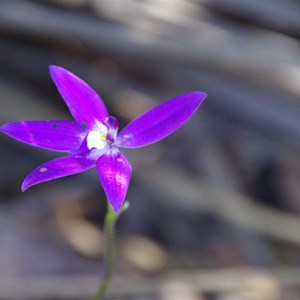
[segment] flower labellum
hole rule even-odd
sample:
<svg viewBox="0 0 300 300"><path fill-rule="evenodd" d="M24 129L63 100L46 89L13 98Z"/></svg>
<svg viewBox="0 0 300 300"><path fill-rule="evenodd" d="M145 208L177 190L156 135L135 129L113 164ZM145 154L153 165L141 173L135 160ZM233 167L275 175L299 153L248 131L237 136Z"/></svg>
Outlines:
<svg viewBox="0 0 300 300"><path fill-rule="evenodd" d="M145 146L158 141L172 133L187 121L198 108L207 95L203 92L190 92L176 97L154 107L131 122L118 134L118 122L116 118L110 116L105 105L99 95L87 84L69 71L57 66L50 66L50 72L53 80L58 90L68 107L75 121L63 121L59 120L43 121L24 121L5 124L0 129L4 133L22 142L39 147L54 151L67 152L68 155L47 162L33 170L25 179L22 185L22 192L29 187L39 183L82 172L96 166L100 180L109 201L116 213L121 209L127 192L132 170L131 165L118 148L136 148Z"/></svg>

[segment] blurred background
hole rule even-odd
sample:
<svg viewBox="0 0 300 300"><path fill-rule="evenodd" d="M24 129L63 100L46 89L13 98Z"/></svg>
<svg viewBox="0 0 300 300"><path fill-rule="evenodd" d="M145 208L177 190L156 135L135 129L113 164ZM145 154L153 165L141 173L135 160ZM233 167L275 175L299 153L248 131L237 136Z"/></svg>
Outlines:
<svg viewBox="0 0 300 300"><path fill-rule="evenodd" d="M106 299L150 300L300 300L300 30L300 2L295 0L222 0L46 0L42 1L0 0L0 123L23 120L70 119L70 115L49 76L48 65L55 64L67 68L87 82L102 96L112 115L119 118L122 127L150 107L175 96L193 90L207 91L208 97L190 121L170 137L154 145L124 152L133 166L133 175L127 198L131 207L120 219L117 229L117 254L116 276ZM38 165L61 154L31 147L1 135L0 164L0 299L84 299L96 289L103 270L102 249L102 229L106 200L95 170L35 186L24 193L19 190L24 177Z"/></svg>

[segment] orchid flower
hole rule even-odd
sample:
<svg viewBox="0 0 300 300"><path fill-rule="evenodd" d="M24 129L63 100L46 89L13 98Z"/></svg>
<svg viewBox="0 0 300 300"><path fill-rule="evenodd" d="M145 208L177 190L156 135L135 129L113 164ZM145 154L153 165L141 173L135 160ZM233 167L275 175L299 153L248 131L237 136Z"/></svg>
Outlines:
<svg viewBox="0 0 300 300"><path fill-rule="evenodd" d="M36 184L62 177L82 172L96 166L100 181L111 205L116 213L120 210L125 199L132 171L131 165L118 148L136 148L145 146L158 141L171 134L188 120L198 108L206 96L205 92L190 92L176 97L152 108L131 122L118 134L118 122L116 118L109 115L107 108L98 94L87 84L69 71L57 66L50 66L50 73L58 90L68 107L75 121L50 120L46 121L22 121L5 124L0 129L4 133L24 143L54 151L67 152L67 156L54 159L39 166L26 177L22 185L22 191Z"/></svg>

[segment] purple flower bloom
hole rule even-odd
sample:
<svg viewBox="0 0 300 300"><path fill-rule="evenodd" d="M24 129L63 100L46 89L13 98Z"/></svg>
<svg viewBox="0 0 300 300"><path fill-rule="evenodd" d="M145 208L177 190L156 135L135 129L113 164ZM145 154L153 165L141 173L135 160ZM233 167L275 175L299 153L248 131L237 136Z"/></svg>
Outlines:
<svg viewBox="0 0 300 300"><path fill-rule="evenodd" d="M189 92L158 105L146 112L131 122L118 134L118 122L116 118L110 116L105 105L99 95L83 81L63 68L56 66L50 66L50 72L53 80L59 92L66 103L75 121L24 121L5 124L0 129L4 133L22 142L39 147L55 151L68 152L67 156L54 159L38 167L26 177L22 185L22 191L35 184L78 173L96 166L104 190L115 212L119 211L125 199L131 175L132 169L130 164L118 148L138 148L159 141L173 132L187 121L198 108L206 96L205 92Z"/></svg>

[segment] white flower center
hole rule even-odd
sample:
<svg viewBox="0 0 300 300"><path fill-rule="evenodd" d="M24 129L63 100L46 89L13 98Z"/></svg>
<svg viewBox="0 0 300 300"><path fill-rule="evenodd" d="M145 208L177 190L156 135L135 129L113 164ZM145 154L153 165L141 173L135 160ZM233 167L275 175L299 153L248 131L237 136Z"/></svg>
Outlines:
<svg viewBox="0 0 300 300"><path fill-rule="evenodd" d="M106 139L107 129L105 126L101 126L97 131L91 131L88 133L87 140L87 146L89 150L93 149L97 149L102 150L108 145Z"/></svg>

